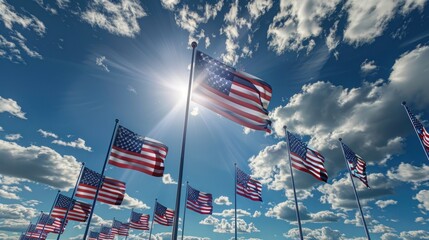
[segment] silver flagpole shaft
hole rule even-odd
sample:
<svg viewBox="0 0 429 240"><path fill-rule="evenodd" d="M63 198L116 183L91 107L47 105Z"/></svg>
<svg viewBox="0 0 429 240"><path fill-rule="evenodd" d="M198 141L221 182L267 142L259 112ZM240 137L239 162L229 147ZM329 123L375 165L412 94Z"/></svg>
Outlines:
<svg viewBox="0 0 429 240"><path fill-rule="evenodd" d="M347 158L346 160L344 149L341 142L342 140L342 138L339 138L340 143L343 154L347 168L349 171L349 173L353 188L356 200L360 211L362 220L364 225L366 236L367 234L367 239L369 240L371 239L369 233L366 222L364 216L359 199L355 186L351 170L348 163Z"/></svg>
<svg viewBox="0 0 429 240"><path fill-rule="evenodd" d="M116 119L114 128L110 142L109 146L104 163L101 173L101 177L96 191L92 205L92 206L89 217L88 216L88 221L83 238L83 240L85 240L88 234L89 229L92 217L96 203L97 198L99 193L99 190L102 184L104 172L106 167L110 152L112 147L113 141L115 137L117 128L119 121L120 120Z"/></svg>
<svg viewBox="0 0 429 240"><path fill-rule="evenodd" d="M70 202L65 214L64 218L61 224L60 230L57 237L57 240L59 240L62 233L63 228L65 223L67 219L68 214L70 209L70 204L71 206L72 202ZM82 162L82 167L75 185L75 187L72 194L71 198L73 201L74 195L75 193L79 182L85 165L86 164Z"/></svg>
<svg viewBox="0 0 429 240"><path fill-rule="evenodd" d="M295 187L294 178L292 166L292 162L290 154L290 148L288 136L286 128L286 126L283 126L284 129L286 141L289 149L288 150L289 162L290 170L292 181L293 189L295 204L297 220L299 228L300 238L302 240L303 240L303 236L301 222L299 210Z"/></svg>
<svg viewBox="0 0 429 240"><path fill-rule="evenodd" d="M186 212L187 206L186 208L187 203L187 199L185 202L184 211L183 217L182 228L182 233L181 240L183 240L184 236L185 222ZM188 180L187 182L186 195L186 199L188 195Z"/></svg>
<svg viewBox="0 0 429 240"><path fill-rule="evenodd" d="M155 199L155 207L154 208L152 221L150 229L149 240L151 240L151 238L153 226L155 215L155 210L157 203L157 199Z"/></svg>
<svg viewBox="0 0 429 240"><path fill-rule="evenodd" d="M411 121L412 126L413 124L413 129L414 129L416 134L419 139L419 141L423 149L428 160L429 160L429 157L428 152L423 144L422 140L421 140L419 135L411 119L411 117L408 111L406 106L406 102L405 101L401 103L404 107L404 108L406 111L410 121Z"/></svg>
<svg viewBox="0 0 429 240"><path fill-rule="evenodd" d="M234 201L235 209L234 213L235 225L235 240L237 240L237 168L236 163L234 163L235 171L235 183L234 181L235 191L234 195L235 197Z"/></svg>
<svg viewBox="0 0 429 240"><path fill-rule="evenodd" d="M192 42L192 54L190 74L189 81L187 98L184 125L182 142L181 155L179 170L178 184L177 189L175 208L175 214L173 228L172 239L177 240L178 228L178 222L180 207L181 190L182 184L183 169L185 152L186 138L188 118L190 98L191 98L191 91L193 75L193 71L195 51L197 44L196 42Z"/></svg>
<svg viewBox="0 0 429 240"><path fill-rule="evenodd" d="M53 203L49 213L49 217L51 214L53 209L55 204L56 204L60 191L59 189L57 192L57 194L55 198L54 203ZM42 229L41 234L40 234L38 239L40 239L41 236L43 232L46 225L46 222L45 222Z"/></svg>

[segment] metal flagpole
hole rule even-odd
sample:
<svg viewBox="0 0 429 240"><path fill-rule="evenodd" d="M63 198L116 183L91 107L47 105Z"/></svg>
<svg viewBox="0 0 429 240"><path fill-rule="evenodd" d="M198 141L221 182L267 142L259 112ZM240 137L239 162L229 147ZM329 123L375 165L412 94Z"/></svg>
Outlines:
<svg viewBox="0 0 429 240"><path fill-rule="evenodd" d="M157 199L155 199L155 207L154 208L152 221L150 229L149 240L151 240L151 237L153 226L155 216L155 212L156 208L155 210L157 203Z"/></svg>
<svg viewBox="0 0 429 240"><path fill-rule="evenodd" d="M66 222L69 211L72 204L73 199L79 182L85 165L86 164L82 162L82 165L81 170L78 176L78 178L76 182L75 187L71 196L72 202L71 200L67 209L63 220L61 224L60 230L57 237L57 240L59 240L62 233L63 228L65 223Z"/></svg>
<svg viewBox="0 0 429 240"><path fill-rule="evenodd" d="M419 135L411 119L411 117L408 111L406 106L406 102L404 101L403 100L402 104L404 107L407 113L407 115L413 126L413 130L414 129L416 134L419 139L421 145L423 149L428 160L429 160L429 157L428 152L423 144L422 140L421 140Z"/></svg>
<svg viewBox="0 0 429 240"><path fill-rule="evenodd" d="M128 227L128 233L129 235L130 224L133 210L133 207L132 210L130 214L130 219L129 217L128 221L129 227L128 225L129 229ZM125 240L127 240L128 236L128 234L125 238Z"/></svg>
<svg viewBox="0 0 429 240"><path fill-rule="evenodd" d="M37 229L37 224L38 224L43 215L43 211L41 211L41 214L36 222L36 227ZM46 222L45 223L38 237L39 240L43 232L43 230L45 226Z"/></svg>
<svg viewBox="0 0 429 240"><path fill-rule="evenodd" d="M50 216L55 204L56 204L60 191L59 189L57 192L57 194L53 204L52 205L51 210L50 208L49 216ZM38 238L39 240L44 230L46 224L46 220L43 226L42 230Z"/></svg>
<svg viewBox="0 0 429 240"><path fill-rule="evenodd" d="M174 224L173 227L172 239L176 240L177 239L178 229L178 219L180 208L181 189L182 185L182 180L184 160L186 140L187 126L188 120L189 106L191 95L191 90L193 75L194 58L196 45L198 44L196 42L192 42L191 47L192 45L192 54L190 74L189 80L188 91L186 106L184 126L183 133L181 153L181 158L180 160L179 173L177 191L176 197L175 210Z"/></svg>
<svg viewBox="0 0 429 240"><path fill-rule="evenodd" d="M301 222L299 210L297 198L296 194L296 190L295 186L293 173L291 156L290 151L290 147L289 140L286 128L286 126L283 126L284 129L286 141L289 149L288 150L289 162L290 170L292 181L294 197L295 202L296 214L299 228L300 238L302 240L303 240L303 236Z"/></svg>
<svg viewBox="0 0 429 240"><path fill-rule="evenodd" d="M102 184L103 178L104 173L107 162L109 157L109 153L110 153L114 138L115 138L117 128L119 121L120 120L116 119L115 122L114 128L110 142L107 152L104 164L101 172L101 176L94 198L92 205L92 206L89 217L88 216L88 221L83 238L84 239L86 239L89 229L92 217L96 203L97 198L98 196L99 190Z"/></svg>
<svg viewBox="0 0 429 240"><path fill-rule="evenodd" d="M339 138L340 143L345 161L347 168L349 171L349 173L353 188L356 199L361 215L361 216L364 226L367 237L368 240L370 240L371 239L369 233L366 222L364 216L359 199L355 186L350 167L346 158L345 155L344 149L342 143L341 145L342 138Z"/></svg>
<svg viewBox="0 0 429 240"><path fill-rule="evenodd" d="M234 192L235 200L234 199L235 206L234 216L235 220L235 240L237 240L237 168L236 163L234 163L235 171L235 184L234 182L235 190L235 194Z"/></svg>
<svg viewBox="0 0 429 240"><path fill-rule="evenodd" d="M182 226L182 233L181 240L183 240L184 234L185 220L186 212L187 206L186 208L187 202L188 201L185 201L184 212ZM187 181L186 195L186 199L188 195L188 188L189 182Z"/></svg>

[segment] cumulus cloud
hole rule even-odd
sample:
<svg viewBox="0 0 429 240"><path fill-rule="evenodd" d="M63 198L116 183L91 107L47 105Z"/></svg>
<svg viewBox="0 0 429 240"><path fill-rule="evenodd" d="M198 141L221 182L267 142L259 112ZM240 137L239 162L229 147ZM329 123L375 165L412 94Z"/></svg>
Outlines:
<svg viewBox="0 0 429 240"><path fill-rule="evenodd" d="M150 209L150 207L144 203L142 201L132 197L125 193L125 195L123 201L121 205L109 205L109 208L114 209L120 210L123 209Z"/></svg>
<svg viewBox="0 0 429 240"><path fill-rule="evenodd" d="M0 204L0 230L20 232L25 230L28 224L28 219L36 217L39 211L33 208L26 207L22 205L18 204Z"/></svg>
<svg viewBox="0 0 429 240"><path fill-rule="evenodd" d="M226 205L228 206L232 204L232 203L227 196L221 196L217 198L214 201L215 204L220 205Z"/></svg>
<svg viewBox="0 0 429 240"><path fill-rule="evenodd" d="M179 0L161 0L161 3L163 7L169 10L174 10L176 5L181 1Z"/></svg>
<svg viewBox="0 0 429 240"><path fill-rule="evenodd" d="M210 215L208 216L204 219L199 222L199 224L206 225L214 225L219 223L220 221L219 219L214 217Z"/></svg>
<svg viewBox="0 0 429 240"><path fill-rule="evenodd" d="M381 236L381 240L400 240L398 239L405 240L412 240L427 239L427 237L429 234L429 232L425 230L415 230L413 231L404 231L399 233L401 234L387 233L386 233Z"/></svg>
<svg viewBox="0 0 429 240"><path fill-rule="evenodd" d="M0 140L0 165L2 166L0 169L0 174L13 177L27 179L33 181L38 182L66 191L73 187L80 171L81 166L77 161L75 157L68 155L61 155L49 147L32 145L28 147L21 146L16 143Z"/></svg>
<svg viewBox="0 0 429 240"><path fill-rule="evenodd" d="M260 217L261 216L261 212L259 211L255 211L252 216L254 218Z"/></svg>
<svg viewBox="0 0 429 240"><path fill-rule="evenodd" d="M390 205L396 205L397 203L397 201L395 200L379 200L375 202L376 205L381 208L384 208Z"/></svg>
<svg viewBox="0 0 429 240"><path fill-rule="evenodd" d="M7 112L16 117L23 119L27 119L24 112L22 112L21 108L16 101L10 98L7 99L0 96L0 113L5 112Z"/></svg>
<svg viewBox="0 0 429 240"><path fill-rule="evenodd" d="M38 132L45 138L50 137L54 138L58 138L58 135L54 133L50 132L40 129L36 132Z"/></svg>
<svg viewBox="0 0 429 240"><path fill-rule="evenodd" d="M105 65L106 57L104 56L99 56L101 57L97 57L96 60L96 65L102 67L106 72L110 72L110 71L106 64Z"/></svg>
<svg viewBox="0 0 429 240"><path fill-rule="evenodd" d="M374 60L370 61L369 62L367 58L361 65L361 71L365 74L367 74L376 70L377 68L377 67Z"/></svg>
<svg viewBox="0 0 429 240"><path fill-rule="evenodd" d="M216 224L214 229L213 232L220 233L234 233L235 231L235 223L233 220L229 221L227 219L223 219L218 223ZM245 233L260 232L260 230L255 226L253 222L249 223L247 223L242 219L237 219L237 232Z"/></svg>
<svg viewBox="0 0 429 240"><path fill-rule="evenodd" d="M162 182L165 184L176 184L178 183L174 180L173 179L171 176L171 174L164 174L162 178Z"/></svg>
<svg viewBox="0 0 429 240"><path fill-rule="evenodd" d="M82 19L93 26L97 26L112 33L120 36L135 37L140 31L140 27L137 19L144 18L147 14L140 4L140 1L136 0L124 0L116 1L106 0L102 1L96 0L98 1L91 1L89 6L82 14Z"/></svg>
<svg viewBox="0 0 429 240"><path fill-rule="evenodd" d="M61 140L53 140L52 143L54 144L71 147L74 148L82 149L86 151L92 152L92 148L87 146L86 145L86 141L80 138L79 138L75 140L70 142L66 142Z"/></svg>
<svg viewBox="0 0 429 240"><path fill-rule="evenodd" d="M418 207L424 211L429 211L429 190L420 190L416 195L414 198L415 199L419 202Z"/></svg>
<svg viewBox="0 0 429 240"><path fill-rule="evenodd" d="M15 194L16 193L10 192L4 189L0 189L0 197L2 198L9 199L13 199L18 200L21 198Z"/></svg>
<svg viewBox="0 0 429 240"><path fill-rule="evenodd" d="M10 141L14 141L18 140L22 138L22 135L20 134L8 134L5 136L5 140L6 139Z"/></svg>
<svg viewBox="0 0 429 240"><path fill-rule="evenodd" d="M220 216L225 218L230 217L228 218L233 218L235 215L235 209L226 209L219 213L213 213L214 216ZM251 216L251 213L245 210L241 209L237 209L237 217L250 216Z"/></svg>
<svg viewBox="0 0 429 240"><path fill-rule="evenodd" d="M280 10L274 17L272 22L269 27L267 35L269 39L268 43L270 48L274 50L277 54L281 54L288 50L294 51L298 51L304 48L311 47L310 43L313 37L317 37L321 34L322 30L321 22L331 15L340 1L339 0L319 1L314 2L309 0L301 1L292 1L282 0L280 3Z"/></svg>
<svg viewBox="0 0 429 240"><path fill-rule="evenodd" d="M316 229L302 228L303 235L306 236L306 239L319 239L330 240L345 239L345 235L343 234L338 230L334 230L328 227L323 227L319 229ZM283 235L286 237L292 239L299 239L300 237L298 228L293 228L288 231L288 232Z"/></svg>
<svg viewBox="0 0 429 240"><path fill-rule="evenodd" d="M3 127L0 126L0 131L4 131Z"/></svg>
<svg viewBox="0 0 429 240"><path fill-rule="evenodd" d="M256 20L257 19L261 16L263 15L271 9L273 5L273 1L271 0L252 0L254 1L249 1L247 5L246 6L252 19Z"/></svg>
<svg viewBox="0 0 429 240"><path fill-rule="evenodd" d="M387 173L387 176L392 179L415 184L415 185L419 185L419 184L424 182L429 181L429 175L427 174L429 171L429 166L425 164L424 164L420 167L412 165L412 164L401 162L398 167L391 168Z"/></svg>

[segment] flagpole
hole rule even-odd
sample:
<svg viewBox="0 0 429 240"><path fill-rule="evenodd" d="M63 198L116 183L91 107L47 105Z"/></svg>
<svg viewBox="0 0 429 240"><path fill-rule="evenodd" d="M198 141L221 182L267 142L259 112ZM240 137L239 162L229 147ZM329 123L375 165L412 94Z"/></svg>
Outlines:
<svg viewBox="0 0 429 240"><path fill-rule="evenodd" d="M351 170L346 158L345 155L344 149L342 143L341 145L342 138L339 138L340 143L343 154L347 168L349 171L349 173L353 188L356 200L360 211L362 220L364 225L366 236L367 234L367 239L369 240L371 239L369 233L366 222L364 216L359 199L355 186L354 181L353 179Z"/></svg>
<svg viewBox="0 0 429 240"><path fill-rule="evenodd" d="M423 144L422 140L421 140L419 135L411 119L411 117L408 111L406 106L406 102L404 101L400 104L403 105L405 110L406 110L407 114L407 115L413 126L413 130L414 129L416 134L419 139L419 141L423 149L428 160L429 160L429 157L428 152Z"/></svg>
<svg viewBox="0 0 429 240"><path fill-rule="evenodd" d="M50 216L54 207L55 203L56 204L60 191L59 189L57 192L57 194L53 203L50 210L49 215ZM43 226L42 230L38 238L39 240L44 230L46 223L46 221Z"/></svg>
<svg viewBox="0 0 429 240"><path fill-rule="evenodd" d="M237 168L236 163L234 163L235 171L235 181L234 185L235 187L235 191L234 195L235 197L234 201L235 207L234 215L235 221L235 240L237 240Z"/></svg>
<svg viewBox="0 0 429 240"><path fill-rule="evenodd" d="M38 219L36 223L36 228L37 230L37 225L42 217L43 215L43 211L39 211L41 212L41 214ZM40 238L43 233L43 232L46 222L45 222L41 231L38 238L39 240Z"/></svg>
<svg viewBox="0 0 429 240"><path fill-rule="evenodd" d="M182 226L182 233L181 240L183 240L184 234L185 220L186 212L187 206L186 208L187 202L188 201L185 201L184 212ZM187 181L186 195L186 199L188 195L188 188L189 182Z"/></svg>
<svg viewBox="0 0 429 240"><path fill-rule="evenodd" d="M153 226L155 216L155 212L157 203L157 197L155 200L155 206L154 208L152 221L150 229L149 240L151 240L151 237Z"/></svg>
<svg viewBox="0 0 429 240"><path fill-rule="evenodd" d="M64 219L61 224L60 230L57 237L57 240L59 240L62 233L63 228L65 223L67 219L68 214L70 209L70 207L72 204L72 203L74 197L75 191L76 193L77 186L80 180L85 164L86 163L82 162L82 166L76 182L75 187L71 196L72 201L71 200L65 214Z"/></svg>
<svg viewBox="0 0 429 240"><path fill-rule="evenodd" d="M109 156L110 151L113 143L114 138L116 134L116 130L119 122L118 118L117 120L116 118L114 128L110 142L109 146L104 163L101 173L100 181L99 181L94 198L92 205L92 206L89 217L88 216L88 221L83 238L85 240L87 236L89 229L92 217L96 203L97 198L99 193L99 190L102 184L103 178L104 173Z"/></svg>
<svg viewBox="0 0 429 240"><path fill-rule="evenodd" d="M302 240L304 239L303 236L301 222L298 204L296 193L296 191L294 179L292 166L292 162L290 154L290 147L289 140L286 128L286 126L283 126L285 134L286 141L289 149L288 150L289 162L290 170L292 181L294 197L295 202L296 214L299 228L300 238Z"/></svg>
<svg viewBox="0 0 429 240"><path fill-rule="evenodd" d="M172 238L173 240L177 240L178 228L178 219L180 208L181 189L182 185L182 180L184 160L186 140L187 126L188 120L189 106L191 95L191 90L193 75L194 58L196 45L198 44L196 42L192 42L191 47L192 45L192 55L190 73L189 81L187 98L184 124L182 141L181 156L179 168L179 173L177 190L175 208L175 214L173 228Z"/></svg>

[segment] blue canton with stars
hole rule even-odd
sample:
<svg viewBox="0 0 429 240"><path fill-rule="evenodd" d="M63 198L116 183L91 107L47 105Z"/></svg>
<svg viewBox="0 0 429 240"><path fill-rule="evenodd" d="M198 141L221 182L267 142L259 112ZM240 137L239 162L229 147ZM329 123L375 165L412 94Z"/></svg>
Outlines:
<svg viewBox="0 0 429 240"><path fill-rule="evenodd" d="M343 143L342 144L344 151L345 157L348 162L351 166L351 170L355 170L353 169L355 168L357 163L357 159L356 155L348 146Z"/></svg>
<svg viewBox="0 0 429 240"><path fill-rule="evenodd" d="M70 209L74 208L73 207L73 203L72 199L61 194L59 194L57 201L55 205L55 207L59 208L63 208L67 209L69 206L70 204Z"/></svg>
<svg viewBox="0 0 429 240"><path fill-rule="evenodd" d="M197 52L195 67L197 72L205 72L209 75L204 78L207 84L212 88L227 95L229 95L234 77L235 69L228 66L220 62L201 52Z"/></svg>
<svg viewBox="0 0 429 240"><path fill-rule="evenodd" d="M188 186L188 200L195 202L199 201L198 200L199 195L199 191L192 188L193 187Z"/></svg>
<svg viewBox="0 0 429 240"><path fill-rule="evenodd" d="M101 178L101 174L98 173L85 167L83 171L80 183L96 187L97 188Z"/></svg>
<svg viewBox="0 0 429 240"><path fill-rule="evenodd" d="M423 132L423 125L421 123L409 109L406 105L405 107L409 115L411 120L414 127L420 136Z"/></svg>
<svg viewBox="0 0 429 240"><path fill-rule="evenodd" d="M251 177L239 169L237 167L237 184L241 185L242 186L247 187L247 183L249 182L250 178Z"/></svg>
<svg viewBox="0 0 429 240"><path fill-rule="evenodd" d="M49 215L45 214L43 214L40 219L39 222L40 223L48 225L52 225L55 221L55 219L50 217Z"/></svg>
<svg viewBox="0 0 429 240"><path fill-rule="evenodd" d="M165 216L165 214L167 210L168 209L164 206L158 203L156 205L155 214L159 216Z"/></svg>
<svg viewBox="0 0 429 240"><path fill-rule="evenodd" d="M131 222L138 223L140 222L140 219L142 214L134 212L132 212L131 218Z"/></svg>
<svg viewBox="0 0 429 240"><path fill-rule="evenodd" d="M304 143L300 140L294 135L288 132L287 131L289 142L290 151L298 155L302 160L306 159L307 145Z"/></svg>
<svg viewBox="0 0 429 240"><path fill-rule="evenodd" d="M118 147L125 150L137 153L141 153L143 142L144 144L144 138L141 136L137 134L122 126L119 126L118 128L116 137L114 142L114 146Z"/></svg>

